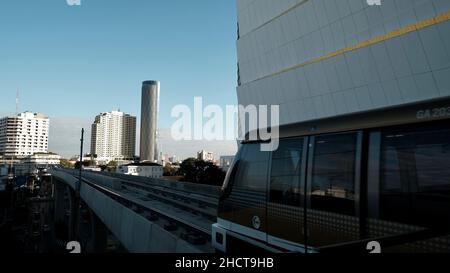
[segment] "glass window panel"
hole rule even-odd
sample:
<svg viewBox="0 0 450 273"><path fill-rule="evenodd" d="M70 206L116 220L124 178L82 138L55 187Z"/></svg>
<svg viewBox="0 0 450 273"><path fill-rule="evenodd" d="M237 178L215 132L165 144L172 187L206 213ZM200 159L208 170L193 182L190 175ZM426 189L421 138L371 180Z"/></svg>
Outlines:
<svg viewBox="0 0 450 273"><path fill-rule="evenodd" d="M302 137L298 139L287 139L281 140L278 150L273 152L272 160L270 194L270 201L276 203L296 206L300 206L300 185L302 162L303 145L304 141Z"/></svg>
<svg viewBox="0 0 450 273"><path fill-rule="evenodd" d="M355 174L357 135L356 133L349 134L329 135L316 137L314 147L312 178L311 189L311 208L330 212L334 212L347 215L355 215Z"/></svg>
<svg viewBox="0 0 450 273"><path fill-rule="evenodd" d="M380 186L380 215L382 219L422 226L450 226L450 129L431 127L413 130L395 131L387 131L383 134L381 151Z"/></svg>
<svg viewBox="0 0 450 273"><path fill-rule="evenodd" d="M236 182L235 187L252 190L263 192L265 192L267 188L267 176L269 156L269 152L262 152L260 144L245 144L241 157L239 162L238 169L236 176Z"/></svg>

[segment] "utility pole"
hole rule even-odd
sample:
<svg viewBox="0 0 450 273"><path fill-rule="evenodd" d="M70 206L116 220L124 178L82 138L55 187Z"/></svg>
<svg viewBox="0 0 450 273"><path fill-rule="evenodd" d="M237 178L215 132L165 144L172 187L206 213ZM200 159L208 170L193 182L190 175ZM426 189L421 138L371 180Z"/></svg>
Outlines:
<svg viewBox="0 0 450 273"><path fill-rule="evenodd" d="M80 148L80 154L79 175L79 180L77 185L76 186L75 194L75 198L73 214L73 224L72 237L73 241L78 239L79 219L80 201L81 200L80 195L82 179L83 157L84 134L84 129L83 127L81 131Z"/></svg>
<svg viewBox="0 0 450 273"><path fill-rule="evenodd" d="M82 128L81 135L80 143L81 141L80 150L80 161L79 178L79 183L77 189L78 194L80 190L80 186L82 181L82 176L83 158L83 154L84 136L84 128Z"/></svg>

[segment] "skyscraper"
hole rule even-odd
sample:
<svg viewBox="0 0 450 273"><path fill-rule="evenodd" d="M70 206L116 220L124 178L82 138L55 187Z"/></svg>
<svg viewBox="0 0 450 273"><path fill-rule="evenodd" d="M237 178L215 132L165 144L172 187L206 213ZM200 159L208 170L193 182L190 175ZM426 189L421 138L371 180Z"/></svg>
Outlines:
<svg viewBox="0 0 450 273"><path fill-rule="evenodd" d="M159 102L160 83L157 81L144 81L142 88L141 115L141 126L140 149L140 157L141 161L149 161L153 162L158 159L157 144L157 121Z"/></svg>
<svg viewBox="0 0 450 273"><path fill-rule="evenodd" d="M91 154L96 155L98 160L103 161L108 161L122 159L131 159L135 156L136 142L136 117L131 116L122 112L116 111L106 113L102 113L95 118L95 122L92 124L91 141Z"/></svg>
<svg viewBox="0 0 450 273"><path fill-rule="evenodd" d="M0 119L0 155L7 157L23 157L31 155L35 153L48 153L49 118L40 113L35 113L25 112L13 117L7 117Z"/></svg>

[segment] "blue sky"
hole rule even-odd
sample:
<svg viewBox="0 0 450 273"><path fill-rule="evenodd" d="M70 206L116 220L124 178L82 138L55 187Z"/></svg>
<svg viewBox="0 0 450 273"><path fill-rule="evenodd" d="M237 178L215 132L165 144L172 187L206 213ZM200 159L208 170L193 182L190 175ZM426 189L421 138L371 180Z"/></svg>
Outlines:
<svg viewBox="0 0 450 273"><path fill-rule="evenodd" d="M0 9L0 114L15 112L16 89L20 90L20 111L42 112L53 118L76 118L84 121L91 120L98 113L119 108L123 111L138 116L140 111L140 89L142 80L161 80L160 128L169 128L174 120L170 116L171 107L178 104L193 105L193 96L203 96L205 104L236 104L236 9L234 0L82 0L82 6L68 6L65 0L32 1L28 0L2 0ZM59 140L60 136L52 136Z"/></svg>

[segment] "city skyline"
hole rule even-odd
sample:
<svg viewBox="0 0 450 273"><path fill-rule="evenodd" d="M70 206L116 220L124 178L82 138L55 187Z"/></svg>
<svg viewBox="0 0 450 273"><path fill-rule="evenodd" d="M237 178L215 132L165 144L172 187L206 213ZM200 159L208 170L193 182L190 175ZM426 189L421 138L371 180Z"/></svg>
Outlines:
<svg viewBox="0 0 450 273"><path fill-rule="evenodd" d="M194 96L202 96L207 103L223 105L237 103L236 98L235 7L234 1L223 0L212 3L208 1L197 1L191 4L184 1L174 1L169 4L158 1L135 1L131 6L122 1L94 2L84 1L81 7L68 6L64 1L53 1L42 3L28 3L17 1L5 3L0 11L0 32L6 42L0 45L0 57L3 63L0 69L0 92L4 98L0 101L0 116L15 114L17 89L20 97L19 111L43 112L56 121L51 127L49 149L66 156L78 153L79 132L82 126L88 131L93 118L100 112L120 109L140 119L140 96L141 82L149 78L160 79L162 87L159 129L163 131L169 128L174 120L169 116L172 106L191 103ZM147 23L150 12L155 9L170 16L152 15L152 23ZM194 154L205 147L200 146L180 157ZM227 149L220 153L229 154L232 149ZM11 18L11 14L20 14L19 17ZM68 122L72 124L70 128L63 126ZM179 143L165 144L170 147Z"/></svg>
<svg viewBox="0 0 450 273"><path fill-rule="evenodd" d="M312 256L402 254L437 254L450 252L450 0L167 0L54 0L43 3L19 1L1 6L0 15L0 91L3 95L0 100L0 252L8 254L83 254L174 254L168 259L156 258L169 271L216 271L232 269L275 271L306 266L299 260ZM189 253L209 255L190 258Z"/></svg>
<svg viewBox="0 0 450 273"><path fill-rule="evenodd" d="M79 156L79 150L81 129L85 128L84 151L85 156L90 153L91 141L91 126L96 116L88 118L54 118L50 117L50 122L48 146L48 151L56 153L67 159L77 156ZM192 140L174 141L171 136L170 128L163 128L158 131L160 140L159 144L162 148L162 153L168 155L175 156L180 160L197 157L197 151L206 150L213 152L216 156L225 156L234 154L237 149L235 141L226 141L214 140L210 141ZM140 142L140 126L136 126L136 156L139 156ZM15 114L0 113L0 118L11 116L15 116Z"/></svg>

